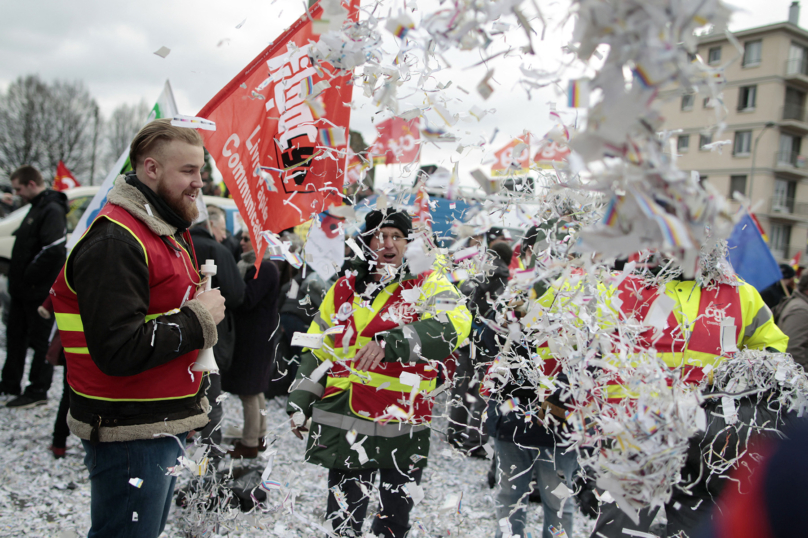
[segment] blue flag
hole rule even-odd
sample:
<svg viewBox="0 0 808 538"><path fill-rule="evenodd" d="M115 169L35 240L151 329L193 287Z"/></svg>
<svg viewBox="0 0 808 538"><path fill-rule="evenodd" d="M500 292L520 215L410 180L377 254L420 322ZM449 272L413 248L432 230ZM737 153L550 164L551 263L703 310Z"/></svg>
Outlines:
<svg viewBox="0 0 808 538"><path fill-rule="evenodd" d="M757 226L749 214L745 214L737 224L728 240L730 262L738 275L758 290L762 290L781 279L782 274L777 262L763 238Z"/></svg>

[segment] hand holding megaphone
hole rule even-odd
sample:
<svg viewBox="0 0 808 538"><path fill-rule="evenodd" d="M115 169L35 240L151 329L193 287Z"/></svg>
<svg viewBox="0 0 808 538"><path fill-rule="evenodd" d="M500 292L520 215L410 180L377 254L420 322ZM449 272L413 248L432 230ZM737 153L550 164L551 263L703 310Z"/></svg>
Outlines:
<svg viewBox="0 0 808 538"><path fill-rule="evenodd" d="M211 290L211 277L216 274L217 268L213 260L207 260L205 265L200 268L201 272L206 278L204 291L196 297L211 314L216 324L222 321L224 317L225 307L224 305L225 301L219 290ZM192 369L194 371L203 371L218 372L218 367L212 349L208 348L200 351L197 359Z"/></svg>

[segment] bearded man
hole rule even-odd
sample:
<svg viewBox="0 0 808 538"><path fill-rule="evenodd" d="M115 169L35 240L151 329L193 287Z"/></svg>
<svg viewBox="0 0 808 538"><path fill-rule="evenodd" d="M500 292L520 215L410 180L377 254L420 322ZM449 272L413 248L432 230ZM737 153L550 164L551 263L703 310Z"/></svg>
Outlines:
<svg viewBox="0 0 808 538"><path fill-rule="evenodd" d="M136 171L117 178L107 203L70 254L51 291L56 317L67 359L70 394L69 428L83 442L91 486L91 537L121 536L158 537L164 529L176 478L166 471L176 465L189 431L205 428L208 404L200 390L202 374L191 370L200 349L213 347L217 340L217 324L224 318L224 299L218 290L199 292L201 281L188 229L197 215L196 202L202 186L200 171L204 163L202 138L195 130L172 126L169 119L151 121L137 135L130 146L130 160Z"/></svg>

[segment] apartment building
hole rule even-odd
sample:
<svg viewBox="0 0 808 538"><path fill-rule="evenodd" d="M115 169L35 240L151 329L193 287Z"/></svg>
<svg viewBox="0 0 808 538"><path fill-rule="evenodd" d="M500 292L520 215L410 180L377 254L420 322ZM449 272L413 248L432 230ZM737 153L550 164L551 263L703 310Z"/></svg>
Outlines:
<svg viewBox="0 0 808 538"><path fill-rule="evenodd" d="M768 236L770 247L778 261L790 260L797 252L805 251L808 240L808 141L802 142L808 134L808 110L806 99L808 88L808 31L798 26L799 4L795 1L790 8L788 21L740 31L733 34L743 48L739 58L726 69L726 83L721 103L715 103L699 94L681 96L681 91L672 90L663 109L667 129L682 129L677 136L679 167L685 170L696 170L723 194L730 197L736 190L750 198L757 207L756 214ZM706 34L699 39L698 53L708 64L719 65L740 54L724 35ZM726 129L715 141L715 109L718 104L727 108ZM720 140L731 141L720 154L703 149L705 145Z"/></svg>

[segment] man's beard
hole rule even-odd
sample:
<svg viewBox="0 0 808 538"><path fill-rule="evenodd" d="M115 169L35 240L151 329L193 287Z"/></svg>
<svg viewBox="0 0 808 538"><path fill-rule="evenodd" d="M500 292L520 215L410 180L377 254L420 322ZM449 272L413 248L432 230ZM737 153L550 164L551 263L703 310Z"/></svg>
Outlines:
<svg viewBox="0 0 808 538"><path fill-rule="evenodd" d="M185 197L185 194L199 196L200 194L199 189L187 189L178 195L172 196L164 187L164 183L160 182L157 186L157 193L176 214L182 219L189 222L195 221L199 213L195 200L192 202Z"/></svg>

